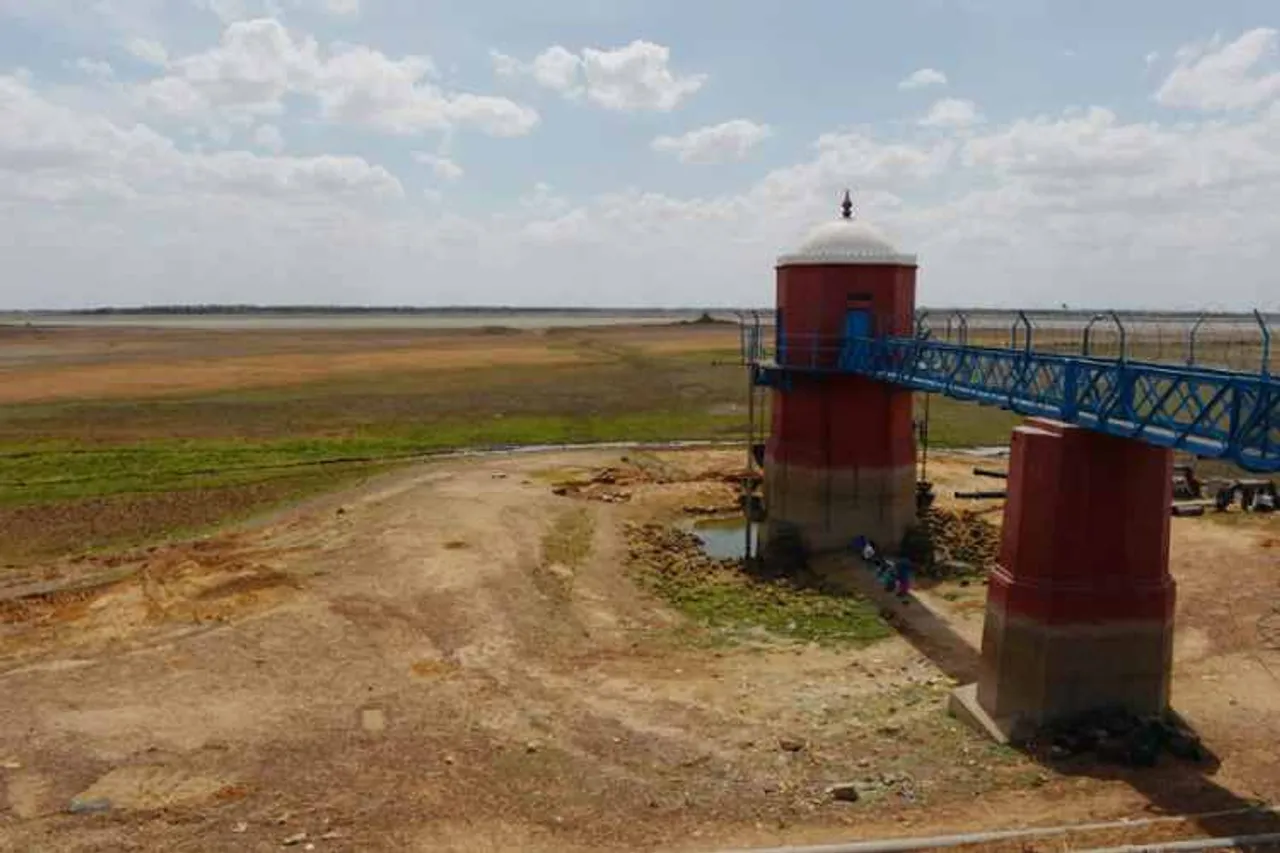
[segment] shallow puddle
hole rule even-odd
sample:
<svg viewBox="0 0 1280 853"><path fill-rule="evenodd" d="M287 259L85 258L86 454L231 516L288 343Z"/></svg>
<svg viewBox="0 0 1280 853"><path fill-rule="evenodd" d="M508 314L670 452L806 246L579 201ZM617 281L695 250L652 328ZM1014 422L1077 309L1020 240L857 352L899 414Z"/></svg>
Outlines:
<svg viewBox="0 0 1280 853"><path fill-rule="evenodd" d="M716 559L740 559L745 556L747 545L747 521L741 516L719 518L707 518L694 521L688 527L698 538L706 555ZM751 524L750 545L752 553L758 552L759 524Z"/></svg>

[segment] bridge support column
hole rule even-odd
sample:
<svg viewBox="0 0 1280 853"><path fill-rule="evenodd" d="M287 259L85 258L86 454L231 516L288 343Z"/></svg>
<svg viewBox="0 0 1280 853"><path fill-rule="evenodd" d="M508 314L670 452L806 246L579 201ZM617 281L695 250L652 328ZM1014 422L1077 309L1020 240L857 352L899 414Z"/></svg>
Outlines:
<svg viewBox="0 0 1280 853"><path fill-rule="evenodd" d="M1168 571L1172 454L1168 450L1047 420L1034 418L1013 432L1000 568L990 576L979 681L953 696L952 711L975 722L1001 740L1018 739L1050 720L1093 708L1119 705L1141 714L1165 710L1169 701L1175 585Z"/></svg>

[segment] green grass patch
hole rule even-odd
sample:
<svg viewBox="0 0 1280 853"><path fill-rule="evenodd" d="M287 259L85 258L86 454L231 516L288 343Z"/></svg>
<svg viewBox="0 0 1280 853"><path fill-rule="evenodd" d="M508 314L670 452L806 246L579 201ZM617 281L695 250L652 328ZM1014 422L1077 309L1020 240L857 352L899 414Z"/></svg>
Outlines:
<svg viewBox="0 0 1280 853"><path fill-rule="evenodd" d="M379 465L341 468L308 469L274 479L239 485L104 496L35 505L0 506L0 527L6 534L0 538L0 563L22 565L39 560L80 553L113 552L155 542L195 536L334 489L352 485L385 469Z"/></svg>
<svg viewBox="0 0 1280 853"><path fill-rule="evenodd" d="M944 447L964 447L1008 445L1012 429L1023 421L1022 416L996 408L951 399L934 394L929 397L929 440L931 446ZM916 418L924 417L924 395L917 394L915 402Z"/></svg>
<svg viewBox="0 0 1280 853"><path fill-rule="evenodd" d="M703 628L725 641L745 640L761 633L788 640L859 646L889 636L890 628L880 617L876 607L859 596L818 584L808 585L789 578L764 578L747 573L737 561L716 561L703 554L695 535L659 525L647 525L628 529L630 560L639 583Z"/></svg>
<svg viewBox="0 0 1280 853"><path fill-rule="evenodd" d="M294 473L300 468L339 465L387 463L456 448L682 438L741 438L741 418L696 412L655 412L602 416L500 416L464 421L450 421L361 436L259 442L218 440L158 441L122 446L86 447L73 443L0 446L0 505L41 503L123 493L143 493L257 483Z"/></svg>
<svg viewBox="0 0 1280 853"><path fill-rule="evenodd" d="M661 597L701 625L739 635L761 629L777 636L795 640L839 644L864 644L889 636L888 627L869 603L857 598L797 587L783 582L736 578L701 578L693 582L673 582L668 579L654 586Z"/></svg>

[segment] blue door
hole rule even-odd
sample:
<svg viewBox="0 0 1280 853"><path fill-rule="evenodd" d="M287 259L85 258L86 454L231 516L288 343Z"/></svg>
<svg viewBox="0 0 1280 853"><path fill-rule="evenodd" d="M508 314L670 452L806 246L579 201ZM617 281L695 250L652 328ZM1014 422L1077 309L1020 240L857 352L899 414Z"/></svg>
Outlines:
<svg viewBox="0 0 1280 853"><path fill-rule="evenodd" d="M855 362L866 353L869 347L865 339L871 338L872 332L871 313L865 309L848 309L846 312L841 360L842 366L848 366L851 362Z"/></svg>

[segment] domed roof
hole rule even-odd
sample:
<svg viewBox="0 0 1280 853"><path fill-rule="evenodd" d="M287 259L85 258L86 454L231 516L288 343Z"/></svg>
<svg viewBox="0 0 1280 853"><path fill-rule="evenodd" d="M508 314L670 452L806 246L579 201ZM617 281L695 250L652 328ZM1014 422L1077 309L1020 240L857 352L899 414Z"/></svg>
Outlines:
<svg viewBox="0 0 1280 853"><path fill-rule="evenodd" d="M778 259L778 266L805 264L809 265L830 264L889 264L916 265L916 255L899 252L879 231L861 220L853 218L851 200L846 192L841 219L824 223L815 227L795 251L781 255Z"/></svg>

